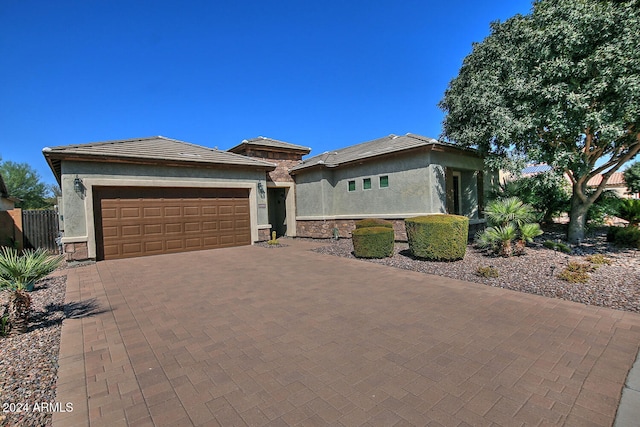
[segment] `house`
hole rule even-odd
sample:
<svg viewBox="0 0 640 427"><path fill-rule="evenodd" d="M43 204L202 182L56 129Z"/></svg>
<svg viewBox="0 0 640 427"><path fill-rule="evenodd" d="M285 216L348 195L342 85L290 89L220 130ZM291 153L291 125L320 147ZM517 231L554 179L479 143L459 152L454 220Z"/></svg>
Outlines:
<svg viewBox="0 0 640 427"><path fill-rule="evenodd" d="M20 200L11 196L7 188L2 175L0 175L0 246L6 246L15 247L20 250L23 246L22 239L22 210L14 205Z"/></svg>
<svg viewBox="0 0 640 427"><path fill-rule="evenodd" d="M365 218L382 218L393 221L397 240L406 240L404 218L435 213L450 213L468 216L473 229L485 221L481 218L485 180L483 175L484 161L474 150L467 150L429 138L413 134L407 134L402 136L392 135L312 157L291 169L296 185L297 210L296 223L298 236L321 238L331 237L336 233L342 237L348 237L355 226L355 221Z"/></svg>
<svg viewBox="0 0 640 427"><path fill-rule="evenodd" d="M418 135L409 134L402 136L392 135L303 160L311 148L265 137L244 140L226 152L160 136L45 148L43 153L62 190L60 209L63 248L69 260L122 258L251 244L269 239L272 231L278 236L333 237L335 233L347 238L358 219L375 217L390 219L396 224L396 239L405 239L403 221L407 217L432 213L456 213L468 216L474 227L484 222L481 218L483 189L488 183L483 174L483 160L475 151L463 149Z"/></svg>
<svg viewBox="0 0 640 427"><path fill-rule="evenodd" d="M160 136L46 148L42 151L62 190L62 203L60 207L63 249L69 260L122 258L242 245L267 239L270 227L267 214L266 173L275 169L276 164Z"/></svg>
<svg viewBox="0 0 640 427"><path fill-rule="evenodd" d="M614 172L609 178L605 186L605 190L610 190L614 192L618 197L625 198L640 198L640 193L630 193L627 187L623 172ZM602 175L598 175L593 177L587 182L587 186L594 188L599 186L602 181Z"/></svg>

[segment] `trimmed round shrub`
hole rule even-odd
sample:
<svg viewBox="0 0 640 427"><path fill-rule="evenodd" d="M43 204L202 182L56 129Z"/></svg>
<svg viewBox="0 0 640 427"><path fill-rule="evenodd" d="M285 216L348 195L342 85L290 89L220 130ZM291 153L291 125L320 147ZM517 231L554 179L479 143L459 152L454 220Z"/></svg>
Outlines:
<svg viewBox="0 0 640 427"><path fill-rule="evenodd" d="M359 258L383 258L393 255L394 249L394 232L392 228L384 227L368 227L356 229L352 233L352 239L354 250L354 255Z"/></svg>
<svg viewBox="0 0 640 427"><path fill-rule="evenodd" d="M376 227L380 227L393 228L393 224L390 222L382 219L372 218L370 219L365 219L355 222L356 229L365 228Z"/></svg>
<svg viewBox="0 0 640 427"><path fill-rule="evenodd" d="M430 215L405 219L405 224L410 251L414 256L430 260L445 261L450 261L462 259L466 252L468 237L469 219L464 216L442 214L444 215Z"/></svg>

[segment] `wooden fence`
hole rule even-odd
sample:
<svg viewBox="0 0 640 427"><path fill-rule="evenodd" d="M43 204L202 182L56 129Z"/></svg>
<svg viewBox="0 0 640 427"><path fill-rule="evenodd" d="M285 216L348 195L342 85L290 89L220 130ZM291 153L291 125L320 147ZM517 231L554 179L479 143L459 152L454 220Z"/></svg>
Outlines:
<svg viewBox="0 0 640 427"><path fill-rule="evenodd" d="M23 235L25 248L45 248L52 252L59 253L59 246L57 240L59 236L59 223L57 210L23 210Z"/></svg>

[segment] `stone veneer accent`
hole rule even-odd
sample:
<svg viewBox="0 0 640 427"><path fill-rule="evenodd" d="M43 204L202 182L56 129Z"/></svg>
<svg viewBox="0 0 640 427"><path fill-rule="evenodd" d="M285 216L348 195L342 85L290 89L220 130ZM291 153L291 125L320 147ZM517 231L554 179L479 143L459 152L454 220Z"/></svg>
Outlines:
<svg viewBox="0 0 640 427"><path fill-rule="evenodd" d="M88 255L88 251L87 242L76 242L72 243L64 243L64 253L67 261L78 261L85 260L89 259Z"/></svg>
<svg viewBox="0 0 640 427"><path fill-rule="evenodd" d="M258 241L262 242L263 241L267 241L271 239L271 229L269 228L265 228L263 229L258 229Z"/></svg>
<svg viewBox="0 0 640 427"><path fill-rule="evenodd" d="M333 238L333 229L338 228L339 238L351 238L351 233L355 228L355 223L358 219L346 219L342 220L296 220L297 237L322 238ZM393 223L394 233L394 237L396 241L407 241L407 238L404 219L384 219ZM477 232L485 228L486 224L484 222L469 225L469 241L473 240Z"/></svg>

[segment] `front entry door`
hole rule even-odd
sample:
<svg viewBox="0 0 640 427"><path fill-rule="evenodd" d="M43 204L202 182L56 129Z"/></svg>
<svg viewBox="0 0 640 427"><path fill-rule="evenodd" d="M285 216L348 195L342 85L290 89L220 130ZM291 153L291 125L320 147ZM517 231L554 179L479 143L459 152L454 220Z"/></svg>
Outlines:
<svg viewBox="0 0 640 427"><path fill-rule="evenodd" d="M267 194L268 202L268 208L269 222L271 225L271 230L276 232L276 236L279 237L285 236L287 231L286 220L286 188L268 188Z"/></svg>

